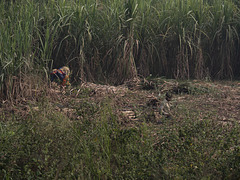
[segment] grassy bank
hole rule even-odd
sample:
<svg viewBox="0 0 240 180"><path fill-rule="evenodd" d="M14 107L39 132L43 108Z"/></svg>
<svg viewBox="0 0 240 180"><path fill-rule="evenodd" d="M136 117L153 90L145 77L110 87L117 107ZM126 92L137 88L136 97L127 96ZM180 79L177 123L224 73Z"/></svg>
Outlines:
<svg viewBox="0 0 240 180"><path fill-rule="evenodd" d="M94 95L91 89L79 89L77 95L58 93L54 95L38 97L38 101L21 102L10 110L8 104L0 113L0 179L7 179L240 179L240 155L239 138L240 132L237 108L238 101L232 101L236 98L234 92L235 84L224 88L230 88L227 98L221 91L223 87L214 85L201 86L193 84L190 89L192 94L175 94L173 99L172 118L165 118L157 113L154 107L149 106L148 99L155 91L127 91L115 93L100 94L105 92L96 86ZM131 116L126 115L126 110L133 112ZM228 103L232 99L231 105Z"/></svg>
<svg viewBox="0 0 240 180"><path fill-rule="evenodd" d="M79 82L79 79L120 84L125 80L140 74L147 76L151 74L161 76L187 79L192 78L208 78L227 79L239 77L239 11L239 2L228 0L202 1L204 0L190 1L186 0L158 1L127 0L101 1L94 0L86 1L80 0L62 1L52 1L22 0L20 1L1 1L0 6L1 15L0 60L0 85L5 95L14 91L12 76L18 76L15 81L22 82L22 73L37 73L45 78L50 68L65 65L69 65L75 74L74 79Z"/></svg>
<svg viewBox="0 0 240 180"><path fill-rule="evenodd" d="M1 179L117 179L124 179L129 178L133 179L140 178L144 179L153 178L157 179L164 176L163 170L161 169L162 155L161 150L155 150L153 146L153 139L145 126L127 129L123 129L118 123L117 118L112 112L108 105L102 104L97 106L89 103L95 111L84 112L85 116L81 121L72 120L58 112L54 112L51 108L46 107L40 107L39 112L32 112L30 118L19 120L15 120L1 121L0 128L0 140L1 144L0 149L1 154L0 173ZM81 108L75 107L79 114L83 113ZM82 103L82 108L89 108L86 103Z"/></svg>
<svg viewBox="0 0 240 180"><path fill-rule="evenodd" d="M39 113L33 114L35 118L30 118L20 121L13 121L1 122L1 134L0 139L1 145L0 149L1 153L0 174L1 179L113 179L211 179L237 179L240 177L239 170L240 157L239 140L239 124L223 126L211 120L207 119L200 121L195 117L182 120L181 123L164 122L160 127L153 127L143 123L138 127L123 129L118 123L115 117L108 108L103 107L99 110L104 112L96 121L87 119L80 121L71 121L66 117L58 113L51 112Z"/></svg>

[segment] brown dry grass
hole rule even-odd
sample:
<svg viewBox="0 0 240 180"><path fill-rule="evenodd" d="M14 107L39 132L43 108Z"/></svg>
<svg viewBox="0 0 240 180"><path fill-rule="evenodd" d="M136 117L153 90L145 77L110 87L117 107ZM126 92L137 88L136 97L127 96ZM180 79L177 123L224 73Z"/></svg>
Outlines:
<svg viewBox="0 0 240 180"><path fill-rule="evenodd" d="M83 83L81 86L67 89L61 89L58 85L54 84L50 86L45 83L41 83L41 85L34 84L31 78L26 78L24 82L19 85L19 88L13 88L15 92L11 99L3 100L1 103L0 113L9 118L13 116L22 119L30 115L32 111L38 111L43 101L47 101L51 107L58 111L63 113L73 119L81 119L75 110L78 105L84 102L99 104L108 98L114 112L118 115L123 124L135 124L141 121L148 120L152 122L158 122L163 117L158 114L158 106L164 98L164 93L170 91L179 86L179 82L172 80L164 80L158 81L160 84L156 84L157 81L150 81L155 84L155 89L149 90L144 90L146 83L148 86L151 82L144 79L134 79L125 83L124 85L120 86L100 85L92 83ZM174 94L172 102L173 106L172 111L175 120L180 120L182 116L180 110L182 106L191 112L197 112L200 119L209 115L211 119L214 119L220 122L225 122L240 121L240 86L239 82L215 82L193 81L190 84L197 89L193 94L189 93ZM206 93L198 92L198 87L201 87L210 91ZM151 105L151 101L156 101L157 105ZM42 82L38 78L38 82Z"/></svg>

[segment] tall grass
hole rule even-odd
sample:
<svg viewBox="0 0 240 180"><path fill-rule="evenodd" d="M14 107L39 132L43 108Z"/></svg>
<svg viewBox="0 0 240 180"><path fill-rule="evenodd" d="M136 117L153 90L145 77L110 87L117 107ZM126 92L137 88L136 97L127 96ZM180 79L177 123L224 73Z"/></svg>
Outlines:
<svg viewBox="0 0 240 180"><path fill-rule="evenodd" d="M122 121L116 113L119 109L115 109L117 105L113 103L110 99L106 99L100 103L95 103L88 99L82 99L70 100L68 104L80 119L75 116L67 117L65 113L60 113L52 102L43 95L36 104L38 108L30 108L29 113L24 119L16 115L9 116L7 113L0 113L0 179L158 179L240 179L240 130L239 123L229 123L223 124L216 120L216 114L214 113L193 111L184 105L180 104L176 111L177 118L171 119L161 119L161 125L149 123L144 123L144 120L134 125L130 122L129 126Z"/></svg>
<svg viewBox="0 0 240 180"><path fill-rule="evenodd" d="M7 95L14 90L12 76L20 77L21 73L31 72L34 68L40 74L46 76L50 68L65 65L69 65L73 71L75 80L86 80L119 84L130 78L140 74L146 76L150 74L183 79L195 78L202 79L206 77L222 79L239 77L239 27L239 5L237 1L225 0L216 0L212 1L198 0L194 1L188 0L163 0L159 1L127 0L123 1L117 0L111 1L91 0L87 1L83 0L55 1L21 0L23 1L0 1L1 16L0 59L0 84L3 94Z"/></svg>
<svg viewBox="0 0 240 180"><path fill-rule="evenodd" d="M95 112L85 111L85 115L81 121L77 120L71 120L64 115L54 110L44 98L43 102L39 104L39 112L32 110L31 115L22 121L0 121L0 178L3 179L140 179L158 179L165 176L161 166L162 158L160 150L155 150L153 146L153 139L148 132L148 130L144 125L138 128L121 129L120 125L117 118L113 113L109 105L104 104L97 106L91 104ZM75 107L78 112L82 111L82 108L89 108L81 102L81 106Z"/></svg>

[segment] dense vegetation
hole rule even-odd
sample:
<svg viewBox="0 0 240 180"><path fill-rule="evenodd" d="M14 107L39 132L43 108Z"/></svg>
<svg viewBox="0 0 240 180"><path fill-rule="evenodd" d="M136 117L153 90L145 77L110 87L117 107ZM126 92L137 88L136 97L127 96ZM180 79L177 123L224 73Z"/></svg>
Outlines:
<svg viewBox="0 0 240 180"><path fill-rule="evenodd" d="M202 179L240 179L240 163L240 129L236 117L239 93L222 94L223 85L215 92L209 91L208 87L186 96L198 97L200 102L208 98L216 103L210 107L205 104L196 108L188 101L175 107L173 119L159 118L159 124L150 120L156 118L154 108L149 108L146 101L148 97L158 96L160 88L149 91L127 91L120 95L109 92L99 97L95 90L76 86L63 92L49 88L49 73L52 68L68 65L72 71L72 84L82 81L88 81L118 85L138 75L153 77L162 76L179 79L236 79L240 77L240 44L239 40L240 28L240 4L238 0L8 0L1 0L0 6L0 179ZM219 116L218 111L223 104L220 100L224 100L229 107L235 101L233 115L229 112ZM123 115L122 110L127 107L138 117L132 122ZM165 87L167 79L159 81L158 87ZM228 86L225 91L230 87L235 90L240 85L236 83ZM180 100L182 95L176 95ZM227 121L221 122L221 118Z"/></svg>
<svg viewBox="0 0 240 180"><path fill-rule="evenodd" d="M90 90L81 88L77 97L69 98L69 95L61 95L59 99L64 99L65 103L55 97L49 98L44 95L34 104L29 101L30 105L18 104L10 114L6 112L0 112L0 179L157 179L240 179L240 135L239 118L234 112L237 108L230 111L223 110L234 107L227 101L235 95L230 95L225 99L216 89L207 92L206 85L199 88L193 83L191 95L180 95L175 98L189 98L186 102L178 102L177 107L173 108L173 118L156 118L151 107L136 102L144 102L150 94L159 92L134 92L128 91L123 94L109 94L92 96ZM137 119L127 119L120 111L130 107ZM227 104L219 110L224 114L218 113L217 107L219 103ZM22 117L17 111L22 108L26 115ZM239 103L236 99L235 103Z"/></svg>
<svg viewBox="0 0 240 180"><path fill-rule="evenodd" d="M18 1L0 1L0 30L1 34L0 41L0 85L5 94L14 91L13 81L23 81L21 74L32 73L46 76L52 66L57 67L64 65L69 65L73 71L75 80L84 79L101 82L120 84L125 80L139 74L146 76L150 74L175 78L196 78L200 79L209 78L229 79L239 77L240 62L239 57L239 35L240 29L239 22L239 2L228 0L170 0L150 0L146 1L140 0L116 0L112 1L90 0L62 0L58 1L50 0L39 1L35 0L22 0ZM13 80L13 76L18 77Z"/></svg>

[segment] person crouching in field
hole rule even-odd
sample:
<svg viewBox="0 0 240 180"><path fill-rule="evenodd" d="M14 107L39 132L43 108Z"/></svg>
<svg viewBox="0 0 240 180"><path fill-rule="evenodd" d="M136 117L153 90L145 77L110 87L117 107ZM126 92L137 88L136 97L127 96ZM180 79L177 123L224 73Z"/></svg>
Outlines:
<svg viewBox="0 0 240 180"><path fill-rule="evenodd" d="M58 69L53 69L50 75L50 78L51 82L55 81L60 82L61 86L64 86L68 85L69 87L70 83L69 84L70 69L66 66L64 66Z"/></svg>

